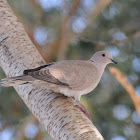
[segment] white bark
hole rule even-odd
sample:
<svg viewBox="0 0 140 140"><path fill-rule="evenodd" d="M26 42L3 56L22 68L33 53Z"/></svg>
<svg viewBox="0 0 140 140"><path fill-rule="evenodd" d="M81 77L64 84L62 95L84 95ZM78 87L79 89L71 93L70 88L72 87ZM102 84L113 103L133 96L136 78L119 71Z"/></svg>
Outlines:
<svg viewBox="0 0 140 140"><path fill-rule="evenodd" d="M52 138L56 140L86 140L103 140L101 135L96 128L92 123L79 108L75 107L75 102L70 98L65 97L59 94L52 91L35 86L29 85L25 85L19 86L14 87L19 95L34 115L45 128ZM8 77L21 75L23 71L28 68L33 68L38 66L44 63L43 59L39 54L27 35L24 30L22 25L15 16L6 1L7 0L0 0L0 64L7 76Z"/></svg>

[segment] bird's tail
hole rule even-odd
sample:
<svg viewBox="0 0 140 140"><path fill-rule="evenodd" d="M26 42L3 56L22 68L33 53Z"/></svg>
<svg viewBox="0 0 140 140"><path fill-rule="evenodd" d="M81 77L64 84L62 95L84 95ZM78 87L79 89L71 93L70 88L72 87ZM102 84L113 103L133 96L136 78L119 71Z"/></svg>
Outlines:
<svg viewBox="0 0 140 140"><path fill-rule="evenodd" d="M34 79L34 78L28 75L22 75L24 76L11 77L2 79L0 83L0 86L8 87L11 86L21 85L26 84L36 79Z"/></svg>

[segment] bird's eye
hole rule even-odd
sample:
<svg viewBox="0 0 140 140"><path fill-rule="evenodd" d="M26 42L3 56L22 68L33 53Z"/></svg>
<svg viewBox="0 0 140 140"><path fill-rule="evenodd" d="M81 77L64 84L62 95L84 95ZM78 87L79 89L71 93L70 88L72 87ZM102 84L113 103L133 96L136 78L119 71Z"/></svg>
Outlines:
<svg viewBox="0 0 140 140"><path fill-rule="evenodd" d="M105 54L102 54L103 57L105 57Z"/></svg>

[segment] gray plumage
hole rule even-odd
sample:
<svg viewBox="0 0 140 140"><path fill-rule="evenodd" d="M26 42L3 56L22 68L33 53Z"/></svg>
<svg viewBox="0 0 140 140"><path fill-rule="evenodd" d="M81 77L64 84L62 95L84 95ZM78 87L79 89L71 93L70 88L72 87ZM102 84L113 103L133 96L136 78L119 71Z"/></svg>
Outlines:
<svg viewBox="0 0 140 140"><path fill-rule="evenodd" d="M49 88L57 92L59 92L67 96L69 96L73 97L77 100L80 100L81 95L87 94L88 93L94 89L98 84L100 80L104 70L105 66L109 63L116 62L112 59L112 55L109 52L105 51L101 51L96 53L92 56L90 60L86 61L82 60L67 60L59 62L53 63L48 64L34 69L24 70L24 75L15 77L5 78L2 82L2 86L6 86L5 87L18 85L27 84L39 85L45 87L45 88Z"/></svg>

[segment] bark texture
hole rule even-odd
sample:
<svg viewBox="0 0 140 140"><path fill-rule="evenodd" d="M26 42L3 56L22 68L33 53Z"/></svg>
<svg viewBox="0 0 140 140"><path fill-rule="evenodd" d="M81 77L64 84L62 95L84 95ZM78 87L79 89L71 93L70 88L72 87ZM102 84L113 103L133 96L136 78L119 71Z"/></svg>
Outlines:
<svg viewBox="0 0 140 140"><path fill-rule="evenodd" d="M75 102L70 98L65 97L58 93L54 93L53 91L41 88L37 86L30 85L15 86L14 87L22 99L34 115L45 128L46 130L54 140L103 140L103 138L96 128L92 123L79 108L75 107ZM25 32L23 27L11 10L6 0L0 0L0 64L4 71L7 77L21 75L25 69L37 67L38 66L44 64L44 61L34 46Z"/></svg>

